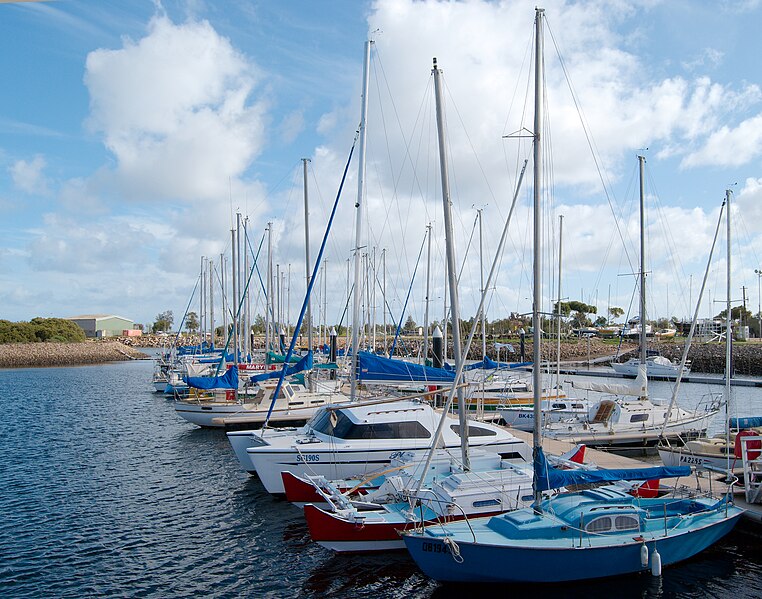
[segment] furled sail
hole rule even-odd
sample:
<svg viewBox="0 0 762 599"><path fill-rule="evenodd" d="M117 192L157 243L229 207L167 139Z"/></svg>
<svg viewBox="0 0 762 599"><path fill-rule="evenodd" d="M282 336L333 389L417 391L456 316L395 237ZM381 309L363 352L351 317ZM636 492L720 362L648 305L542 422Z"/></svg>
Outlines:
<svg viewBox="0 0 762 599"><path fill-rule="evenodd" d="M534 460L535 482L537 489L542 491L552 489L557 489L565 486L607 482L641 480L649 480L687 476L691 474L691 468L687 466L671 467L653 467L626 469L570 470L562 470L552 467L548 462L541 448L537 448Z"/></svg>
<svg viewBox="0 0 762 599"><path fill-rule="evenodd" d="M185 381L190 387L207 390L212 389L238 389L238 368L234 365L228 369L226 373L220 376L212 377L185 377Z"/></svg>
<svg viewBox="0 0 762 599"><path fill-rule="evenodd" d="M394 360L371 353L362 351L358 352L359 380L365 382L418 382L425 383L440 382L453 383L455 371L442 368L436 368L399 360Z"/></svg>

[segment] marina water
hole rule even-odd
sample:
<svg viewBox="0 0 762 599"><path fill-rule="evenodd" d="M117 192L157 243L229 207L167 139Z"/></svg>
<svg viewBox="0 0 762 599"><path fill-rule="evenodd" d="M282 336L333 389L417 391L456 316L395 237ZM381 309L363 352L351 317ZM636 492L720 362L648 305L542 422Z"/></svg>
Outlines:
<svg viewBox="0 0 762 599"><path fill-rule="evenodd" d="M151 391L151 361L68 368L0 370L4 418L0 443L0 597L350 597L354 598L507 596L602 597L762 597L762 535L744 522L738 530L693 560L665 569L662 578L641 575L559 586L476 588L440 586L426 578L403 552L370 556L336 555L311 542L300 510L266 493L257 478L241 473L223 432L198 429L175 415L172 402ZM756 403L759 412L758 388L733 388L741 415ZM698 402L707 389L683 386L688 401Z"/></svg>

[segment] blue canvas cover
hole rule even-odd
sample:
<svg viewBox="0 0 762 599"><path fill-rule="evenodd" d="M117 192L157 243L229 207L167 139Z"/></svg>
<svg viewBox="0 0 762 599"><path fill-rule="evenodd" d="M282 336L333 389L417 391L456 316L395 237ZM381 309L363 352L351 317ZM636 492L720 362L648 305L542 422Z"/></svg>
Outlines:
<svg viewBox="0 0 762 599"><path fill-rule="evenodd" d="M283 363L285 359L285 355L281 354L268 350L266 356L266 364L276 364ZM297 363L301 360L298 355L296 356L292 356L290 360L291 363Z"/></svg>
<svg viewBox="0 0 762 599"><path fill-rule="evenodd" d="M212 389L238 389L238 368L234 365L229 368L225 374L215 377L185 377L184 379L190 387L207 390Z"/></svg>
<svg viewBox="0 0 762 599"><path fill-rule="evenodd" d="M371 353L360 351L358 355L359 373L358 377L360 381L403 382L442 382L453 383L455 371L430 367L399 360L394 360Z"/></svg>
<svg viewBox="0 0 762 599"><path fill-rule="evenodd" d="M729 422L730 428L735 429L744 429L762 427L762 416L757 416L755 417L752 416L748 417L731 418Z"/></svg>
<svg viewBox="0 0 762 599"><path fill-rule="evenodd" d="M286 377L302 371L311 369L313 366L313 353L310 351L295 363L286 367ZM274 370L268 372L250 377L250 380L257 382L281 377L281 370Z"/></svg>
<svg viewBox="0 0 762 599"><path fill-rule="evenodd" d="M686 476L692 474L689 466L671 467L656 467L624 469L576 470L563 470L552 467L548 462L542 449L538 447L534 461L535 483L540 491L555 489L571 485L589 484L599 482L612 482L624 480L628 481L635 480L650 480Z"/></svg>
<svg viewBox="0 0 762 599"><path fill-rule="evenodd" d="M531 365L531 362L518 362L514 363L498 362L493 361L488 357L484 357L482 361L469 365L465 366L465 370L483 369L487 370L506 369L512 369L519 368L524 366Z"/></svg>

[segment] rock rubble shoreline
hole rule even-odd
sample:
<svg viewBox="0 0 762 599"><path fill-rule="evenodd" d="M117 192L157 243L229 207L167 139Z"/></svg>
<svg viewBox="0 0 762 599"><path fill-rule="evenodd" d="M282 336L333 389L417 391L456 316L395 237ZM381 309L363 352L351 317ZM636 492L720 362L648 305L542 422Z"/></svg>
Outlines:
<svg viewBox="0 0 762 599"><path fill-rule="evenodd" d="M166 347L169 342L168 338L154 335L88 341L79 343L16 343L0 345L0 368L67 366L151 358L139 348L151 348ZM599 365L607 363L600 358L613 357L616 352L616 346L595 339L583 340L564 341L561 345L561 361L566 362L584 363L589 359ZM695 343L689 353L693 373L723 374L725 362L725 346L720 343ZM733 350L734 376L762 376L762 343L734 343ZM680 341L669 343L649 342L648 347L676 362L680 360L684 345ZM501 350L499 360L513 362L521 360L519 341L512 341L513 351ZM627 343L619 350L618 362L637 356L637 344ZM556 342L549 341L542 345L543 360L556 360ZM419 338L406 340L405 346L408 351L416 352ZM528 362L532 360L532 343L526 342L523 355ZM494 359L498 358L493 342L488 342L488 356ZM481 347L473 348L469 359L481 359ZM195 340L190 336L182 335L180 345L192 344ZM263 346L263 340L255 338L254 346ZM344 346L344 338L339 338L339 345Z"/></svg>

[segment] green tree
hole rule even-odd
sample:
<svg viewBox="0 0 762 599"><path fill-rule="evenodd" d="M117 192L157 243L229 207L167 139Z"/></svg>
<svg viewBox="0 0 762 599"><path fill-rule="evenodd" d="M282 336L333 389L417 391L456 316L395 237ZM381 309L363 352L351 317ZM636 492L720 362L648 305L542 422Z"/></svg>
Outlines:
<svg viewBox="0 0 762 599"><path fill-rule="evenodd" d="M186 330L192 332L196 332L199 327L199 322L197 314L194 312L189 312L186 317Z"/></svg>
<svg viewBox="0 0 762 599"><path fill-rule="evenodd" d="M624 310L622 308L618 307L612 307L608 309L608 313L611 318L616 319L620 317L624 314Z"/></svg>
<svg viewBox="0 0 762 599"><path fill-rule="evenodd" d="M742 306L738 306L731 308L731 320L735 321L742 320L746 323L753 317L752 313L747 309ZM714 318L717 319L723 320L726 318L727 310L723 310Z"/></svg>
<svg viewBox="0 0 762 599"><path fill-rule="evenodd" d="M411 315L410 314L405 322L403 329L403 332L407 332L409 333L413 332L417 329L417 325L415 321L413 319Z"/></svg>
<svg viewBox="0 0 762 599"><path fill-rule="evenodd" d="M153 333L170 331L174 320L173 313L170 309L166 311L158 314L152 326L152 331Z"/></svg>

